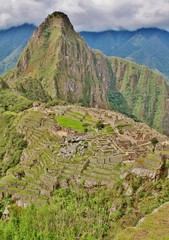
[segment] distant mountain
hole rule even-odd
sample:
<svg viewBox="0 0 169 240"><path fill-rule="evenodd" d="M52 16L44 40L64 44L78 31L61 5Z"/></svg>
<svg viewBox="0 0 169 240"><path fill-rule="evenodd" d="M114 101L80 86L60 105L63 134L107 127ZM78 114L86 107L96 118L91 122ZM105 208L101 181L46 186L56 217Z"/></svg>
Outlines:
<svg viewBox="0 0 169 240"><path fill-rule="evenodd" d="M169 79L169 32L155 28L146 28L148 29L143 28L135 31L116 31L110 30L112 31L98 32L80 32L81 35L85 40L91 48L98 49L108 56L116 56L121 57L134 62L145 65L164 74Z"/></svg>
<svg viewBox="0 0 169 240"><path fill-rule="evenodd" d="M27 24L22 25L17 27L13 27L9 29L0 31L0 74L2 74L5 72L6 72L14 67L15 67L16 63L17 62L20 55L20 54L26 45L32 35L32 34L36 27L33 25Z"/></svg>

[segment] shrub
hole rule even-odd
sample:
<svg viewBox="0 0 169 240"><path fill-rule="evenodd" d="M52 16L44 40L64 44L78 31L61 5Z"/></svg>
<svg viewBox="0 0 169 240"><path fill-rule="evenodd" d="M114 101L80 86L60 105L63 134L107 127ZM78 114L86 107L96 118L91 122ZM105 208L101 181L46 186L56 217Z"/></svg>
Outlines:
<svg viewBox="0 0 169 240"><path fill-rule="evenodd" d="M96 123L95 127L99 130L103 129L104 127L103 121L101 120L100 120Z"/></svg>

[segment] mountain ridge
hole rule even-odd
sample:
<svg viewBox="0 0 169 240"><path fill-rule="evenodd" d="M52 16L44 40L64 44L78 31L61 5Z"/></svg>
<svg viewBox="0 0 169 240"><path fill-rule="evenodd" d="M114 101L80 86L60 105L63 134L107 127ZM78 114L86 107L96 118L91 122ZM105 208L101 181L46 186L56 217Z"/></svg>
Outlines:
<svg viewBox="0 0 169 240"><path fill-rule="evenodd" d="M169 35L167 31L162 29L156 28L141 28L133 31L125 30L107 30L100 32L89 32L85 31L79 32L86 40L90 47L99 49L105 54L109 56L115 56L124 58L137 63L145 65L149 67L154 70L161 72L167 79L169 75L166 62L168 63L169 59L167 58L168 54L165 54L165 59L163 54L168 52L168 41ZM0 64L0 73L2 74L13 68L17 62L19 56L23 49L23 46L20 50L19 48L15 57L11 56L5 58ZM127 45L124 47L120 48L126 41L130 41L132 37L138 39L137 35L143 36L147 42L144 47L144 45L140 38L140 47L137 49L133 48L133 43L131 46ZM32 33L35 29L35 25L24 24L23 25L4 30L1 32L7 32L11 30L15 30L17 32L20 28L28 25L32 26ZM154 40L147 40L154 34L158 39L158 41L154 43L152 41ZM28 41L30 36L28 35L24 47ZM130 49L128 55L125 49ZM106 40L106 44L104 46L103 44ZM21 37L22 39L22 35L20 32ZM153 49L150 51L151 47ZM13 49L16 51L18 49ZM9 53L12 54L12 52Z"/></svg>
<svg viewBox="0 0 169 240"><path fill-rule="evenodd" d="M13 27L9 29L3 30L0 31L0 74L4 74L3 73L8 71L15 67L15 65L17 61L22 50L23 50L32 34L35 29L35 26L31 24L24 24L22 25L17 27Z"/></svg>
<svg viewBox="0 0 169 240"><path fill-rule="evenodd" d="M168 78L169 74L168 70L167 65L169 61L167 52L169 48L168 42L169 38L169 33L165 30L160 29L156 28L144 28L133 31L129 31L125 30L120 31L110 30L102 32L82 32L80 33L84 38L87 42L91 48L99 49L108 56L115 56L125 58L133 61L139 64L143 64L149 67L154 70L158 70ZM157 40L153 40L154 37Z"/></svg>

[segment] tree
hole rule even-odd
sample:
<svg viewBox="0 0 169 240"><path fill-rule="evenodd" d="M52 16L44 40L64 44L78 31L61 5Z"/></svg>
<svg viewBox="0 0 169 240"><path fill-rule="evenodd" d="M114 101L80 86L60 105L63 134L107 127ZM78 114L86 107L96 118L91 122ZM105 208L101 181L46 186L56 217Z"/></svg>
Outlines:
<svg viewBox="0 0 169 240"><path fill-rule="evenodd" d="M88 132L88 128L84 128L84 132L87 133Z"/></svg>
<svg viewBox="0 0 169 240"><path fill-rule="evenodd" d="M101 120L100 120L96 123L95 127L99 130L103 129L104 127L103 121Z"/></svg>
<svg viewBox="0 0 169 240"><path fill-rule="evenodd" d="M151 139L151 142L153 146L153 154L155 151L156 145L157 145L159 141L158 140L158 139L154 137L154 138Z"/></svg>
<svg viewBox="0 0 169 240"><path fill-rule="evenodd" d="M87 123L83 123L84 131L86 134L88 131L89 124Z"/></svg>

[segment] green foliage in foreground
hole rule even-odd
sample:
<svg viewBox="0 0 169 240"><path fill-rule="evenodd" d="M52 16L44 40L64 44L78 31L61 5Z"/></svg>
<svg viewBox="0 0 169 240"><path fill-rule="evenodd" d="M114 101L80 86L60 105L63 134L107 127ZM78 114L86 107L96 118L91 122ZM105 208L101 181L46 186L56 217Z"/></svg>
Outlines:
<svg viewBox="0 0 169 240"><path fill-rule="evenodd" d="M83 182L78 186L70 185L69 189L57 189L54 195L50 200L48 204L39 204L27 207L28 208L19 208L13 205L10 210L10 217L9 221L0 220L0 235L3 240L58 240L63 239L74 240L78 239L83 240L91 240L112 239L123 229L130 226L135 226L139 219L150 213L156 208L165 202L169 200L169 195L168 191L169 181L162 180L157 183L155 183L144 181L139 178L129 177L127 181L129 182L133 192L132 196L126 196L122 182L118 182L113 188L99 187L91 189L87 189L83 186Z"/></svg>
<svg viewBox="0 0 169 240"><path fill-rule="evenodd" d="M108 210L111 205L110 197L110 193L105 194L104 190L100 189L94 190L90 192L84 189L70 190L58 189L49 206L45 205L40 207L36 206L32 206L22 209L15 206L12 210L12 216L8 222L1 221L0 228L0 234L3 240L14 240L12 239L21 240L31 240L36 239L43 240L52 239L50 240L61 239L67 239L71 240L76 239L84 239L82 240L91 239L103 239L107 234L107 232L110 227L108 224L109 218Z"/></svg>

